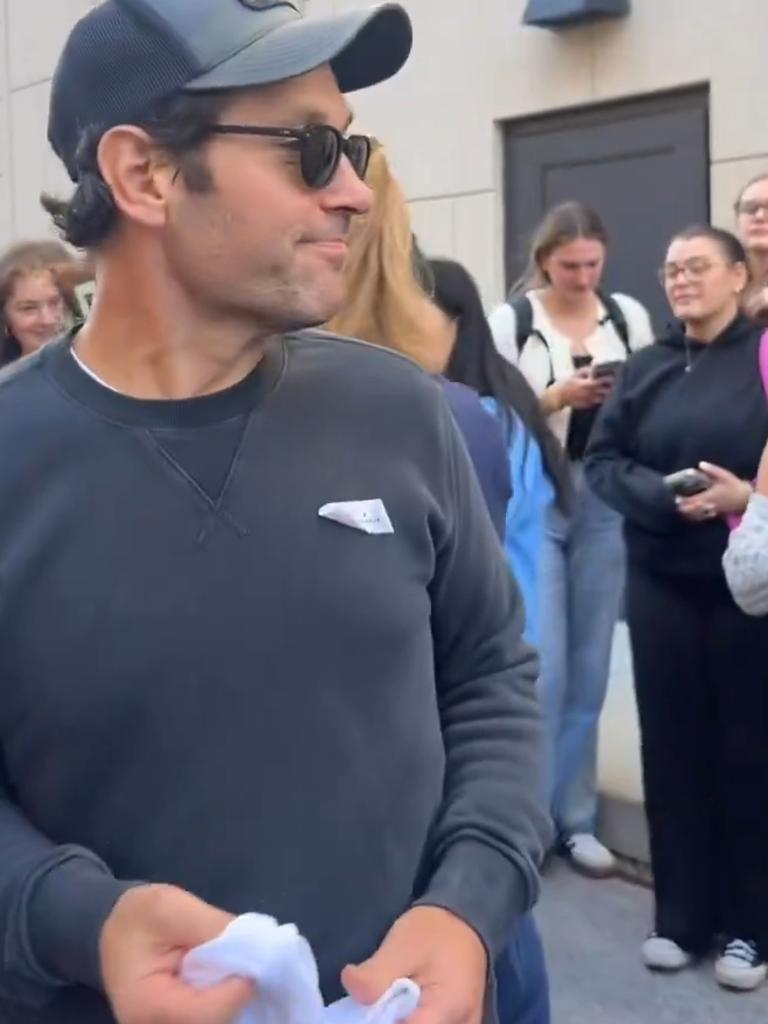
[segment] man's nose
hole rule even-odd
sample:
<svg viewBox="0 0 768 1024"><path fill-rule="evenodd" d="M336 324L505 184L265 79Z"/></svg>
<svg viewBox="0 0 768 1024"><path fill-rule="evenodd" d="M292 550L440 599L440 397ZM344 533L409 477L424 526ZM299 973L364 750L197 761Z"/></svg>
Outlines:
<svg viewBox="0 0 768 1024"><path fill-rule="evenodd" d="M373 199L372 192L364 180L360 178L347 157L343 155L335 175L324 191L323 197L325 209L344 210L354 214L365 214L370 211Z"/></svg>

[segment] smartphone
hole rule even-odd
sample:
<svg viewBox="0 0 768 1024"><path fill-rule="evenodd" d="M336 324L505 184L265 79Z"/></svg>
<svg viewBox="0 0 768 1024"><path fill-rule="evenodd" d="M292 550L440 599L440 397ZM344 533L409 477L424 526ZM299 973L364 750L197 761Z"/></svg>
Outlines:
<svg viewBox="0 0 768 1024"><path fill-rule="evenodd" d="M685 498L704 492L712 486L712 480L704 473L697 469L689 468L664 477L664 484L678 497Z"/></svg>
<svg viewBox="0 0 768 1024"><path fill-rule="evenodd" d="M596 363L592 364L592 377L597 380L615 377L620 368L624 365L622 360L615 360Z"/></svg>

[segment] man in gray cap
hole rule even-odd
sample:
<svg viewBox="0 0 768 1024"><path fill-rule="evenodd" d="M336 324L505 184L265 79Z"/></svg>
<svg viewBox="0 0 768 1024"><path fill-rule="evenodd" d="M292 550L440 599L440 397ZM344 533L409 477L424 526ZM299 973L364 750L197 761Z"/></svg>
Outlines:
<svg viewBox="0 0 768 1024"><path fill-rule="evenodd" d="M15 367L0 380L3 501L0 505L0 678L0 1021L33 1024L226 1024L255 994L241 978L198 992L183 982L179 967L186 951L218 935L234 915L254 909L297 924L316 950L323 996L373 1002L398 975L414 977L423 993L412 1024L478 1024L490 970L513 924L534 902L545 825L536 797L539 742L534 656L521 642L522 608L440 389L411 362L386 351L305 329L326 322L342 299L342 273L350 218L368 210L368 138L346 133L352 115L342 93L382 81L405 62L411 42L409 18L397 3L306 21L296 0L107 0L84 16L67 41L52 86L49 137L75 184L74 197L55 211L67 239L91 252L97 268L97 296L87 324Z"/></svg>

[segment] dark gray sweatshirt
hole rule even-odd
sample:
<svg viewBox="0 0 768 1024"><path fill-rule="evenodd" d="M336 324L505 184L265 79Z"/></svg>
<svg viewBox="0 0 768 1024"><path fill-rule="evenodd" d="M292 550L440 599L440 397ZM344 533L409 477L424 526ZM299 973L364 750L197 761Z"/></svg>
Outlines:
<svg viewBox="0 0 768 1024"><path fill-rule="evenodd" d="M131 879L174 883L231 912L261 911L298 925L315 949L326 999L340 995L339 970L372 954L397 915L416 902L447 907L473 925L495 956L516 916L534 903L545 824L536 799L539 738L534 654L521 643L521 604L440 387L409 360L360 344L310 332L275 342L251 376L224 392L185 401L140 401L111 392L76 365L68 337L6 371L0 381L0 679L0 1020L39 1024L107 1024L112 1018L99 988L98 938L106 916ZM317 515L327 503L381 499L394 531L376 535Z"/></svg>

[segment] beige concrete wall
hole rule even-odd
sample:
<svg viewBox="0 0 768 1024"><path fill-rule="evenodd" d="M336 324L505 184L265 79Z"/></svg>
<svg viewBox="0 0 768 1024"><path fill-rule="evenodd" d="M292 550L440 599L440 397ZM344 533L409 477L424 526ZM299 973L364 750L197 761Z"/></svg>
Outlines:
<svg viewBox="0 0 768 1024"><path fill-rule="evenodd" d="M393 160L414 203L416 222L427 248L454 253L477 273L487 302L502 296L502 235L499 188L501 170L498 121L707 82L711 85L712 207L715 221L730 225L733 195L741 181L768 164L768 118L764 115L765 77L764 40L768 34L768 4L763 0L729 0L728 5L691 0L635 0L629 19L556 33L521 25L526 0L404 0L415 22L416 42L411 63L395 81L360 96L356 102L361 122L389 143ZM336 0L336 9L365 6L364 0Z"/></svg>
<svg viewBox="0 0 768 1024"><path fill-rule="evenodd" d="M46 122L50 79L66 35L78 17L92 5L90 0L0 0L0 245L21 238L34 237L51 232L48 219L38 201L42 190L67 194L70 188L66 174L48 146L46 139Z"/></svg>
<svg viewBox="0 0 768 1024"><path fill-rule="evenodd" d="M729 0L728 5L692 0L635 0L630 19L557 33L522 26L523 0L404 0L415 23L416 44L411 62L394 81L354 97L360 124L386 141L411 201L417 230L428 250L462 258L478 277L487 303L497 300L502 290L499 122L507 119L704 82L711 83L713 213L717 222L730 224L732 198L740 182L768 164L768 120L764 111L764 41L768 34L768 4L763 0ZM67 178L44 142L49 77L68 28L90 4L90 0L0 0L0 243L48 230L37 199L41 189L68 190ZM370 0L309 0L314 16L366 6Z"/></svg>

